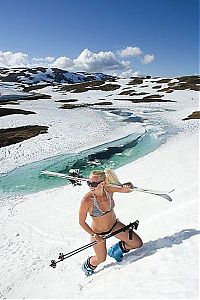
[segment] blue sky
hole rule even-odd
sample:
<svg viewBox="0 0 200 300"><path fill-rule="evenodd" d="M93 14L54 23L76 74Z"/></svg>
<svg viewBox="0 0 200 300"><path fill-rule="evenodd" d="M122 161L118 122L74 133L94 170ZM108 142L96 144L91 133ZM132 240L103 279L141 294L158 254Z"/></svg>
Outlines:
<svg viewBox="0 0 200 300"><path fill-rule="evenodd" d="M149 74L155 76L173 76L194 74L199 72L198 54L199 50L198 30L199 14L199 0L193 0L76 0L1 0L0 5L0 66L10 67L15 66L34 66L38 65L59 67L72 71L101 72L126 76L137 74Z"/></svg>

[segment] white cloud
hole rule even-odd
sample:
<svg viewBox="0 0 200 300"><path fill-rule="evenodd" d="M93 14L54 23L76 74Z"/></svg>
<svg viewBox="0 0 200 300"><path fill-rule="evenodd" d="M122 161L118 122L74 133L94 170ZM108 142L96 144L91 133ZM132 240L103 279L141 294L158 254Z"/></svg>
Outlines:
<svg viewBox="0 0 200 300"><path fill-rule="evenodd" d="M43 66L41 67L49 67L49 64L55 61L55 58L50 56L48 56L44 58L32 58L32 59L31 63L30 61L31 67Z"/></svg>
<svg viewBox="0 0 200 300"><path fill-rule="evenodd" d="M113 52L109 51L105 52L103 51L96 53L91 52L89 49L84 49L79 55L78 57L72 60L71 59L64 56L62 57L57 58L52 64L51 62L51 67L56 67L70 71L76 71L97 72L105 72L110 74L111 72L121 70L127 70L127 68L130 68L130 62L126 61L121 61L117 58Z"/></svg>
<svg viewBox="0 0 200 300"><path fill-rule="evenodd" d="M148 54L144 55L143 61L142 59L143 64L147 64L152 62L155 58L154 59L154 55L151 55Z"/></svg>
<svg viewBox="0 0 200 300"><path fill-rule="evenodd" d="M138 71L133 72L133 69L132 68L124 72L122 72L120 76L124 78L128 78L132 76L136 76L136 77L140 75L140 72Z"/></svg>
<svg viewBox="0 0 200 300"><path fill-rule="evenodd" d="M0 66L5 67L36 67L38 66L50 68L53 67L62 69L73 72L79 71L94 72L100 72L112 75L127 77L132 76L137 76L139 73L139 71L135 72L133 69L133 65L131 61L126 59L126 57L131 56L138 56L142 54L142 51L137 47L128 47L117 53L113 53L112 51L101 51L96 53L89 50L90 49L85 49L79 54L77 58L71 59L65 56L56 57L48 56L44 58L37 58L39 57L30 58L27 54L19 52L14 53L12 52L4 52L0 51ZM154 60L154 55L147 54L141 59L142 63L147 64Z"/></svg>
<svg viewBox="0 0 200 300"><path fill-rule="evenodd" d="M0 66L5 67L23 67L28 65L28 55L23 53L19 52L14 53L9 51L5 52L0 51Z"/></svg>
<svg viewBox="0 0 200 300"><path fill-rule="evenodd" d="M140 48L136 47L126 47L126 48L120 51L119 54L121 57L136 56L138 56L142 54L142 52Z"/></svg>
<svg viewBox="0 0 200 300"><path fill-rule="evenodd" d="M71 59L64 56L63 56L61 57L60 57L54 60L54 62L52 62L51 67L59 68L62 69L71 70L71 69L73 66L74 65L72 60Z"/></svg>
<svg viewBox="0 0 200 300"><path fill-rule="evenodd" d="M82 70L90 72L102 72L115 70L122 69L122 71L125 67L123 63L119 60L116 57L114 53L110 51L106 52L102 51L98 53L94 53L87 49L84 49L79 56L75 59L74 60L74 66L76 70Z"/></svg>
<svg viewBox="0 0 200 300"><path fill-rule="evenodd" d="M42 62L47 63L52 62L56 59L54 57L48 56L44 58L33 58L32 60L36 62L37 63L44 63Z"/></svg>

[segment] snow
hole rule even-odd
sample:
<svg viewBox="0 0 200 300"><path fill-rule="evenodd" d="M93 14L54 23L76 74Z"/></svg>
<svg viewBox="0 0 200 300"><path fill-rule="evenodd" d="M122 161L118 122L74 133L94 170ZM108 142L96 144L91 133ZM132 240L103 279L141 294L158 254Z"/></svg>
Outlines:
<svg viewBox="0 0 200 300"><path fill-rule="evenodd" d="M82 93L67 93L63 95L50 86L40 89L40 93L49 94L53 99L32 101L26 100L20 102L20 109L30 110L38 114L23 116L16 115L0 117L0 128L8 128L29 125L34 125L49 126L48 134L43 135L39 135L29 140L6 147L0 150L0 154L1 168L0 173L7 172L19 166L57 155L73 152L77 149L81 150L120 138L134 132L138 132L138 136L144 129L141 124L128 123L120 122L120 117L115 116L110 118L106 113L103 114L91 109L82 109L70 110L58 109L62 104L54 101L65 99L78 99L78 103L98 103L100 99L104 98L113 103L112 108L119 108L145 118L147 117L143 112L145 108L155 111L161 110L162 116L157 113L153 118L151 113L151 118L163 120L174 124L180 128L188 127L187 122L182 122L181 119L192 113L193 110L198 110L198 92L192 91L175 91L170 94L170 99L179 101L172 103L168 102L164 103L143 103L133 104L129 101L119 101L113 99L127 99L133 97L127 96L119 96L118 94L126 87L130 79L120 79L115 82L121 86L118 90L110 92L94 90ZM133 88L138 92L147 91L151 94L157 94L156 90L152 88L151 80L145 80L145 85L149 84L148 88L141 88L140 85ZM176 110L175 112L163 113L163 108ZM195 121L190 121L189 131L192 126L197 126ZM2 89L2 97L8 97L4 95L5 89L0 86L0 94ZM169 95L162 94L164 95L163 99L169 99ZM11 105L7 105L6 108L15 108ZM79 140L75 138L78 134ZM137 98L141 98L141 96L135 96Z"/></svg>
<svg viewBox="0 0 200 300"><path fill-rule="evenodd" d="M141 249L128 253L122 263L116 263L110 257L98 268L97 273L91 278L84 278L81 268L81 264L85 258L93 253L92 248L76 255L61 263L55 270L48 267L51 259L56 259L60 252L66 253L79 247L89 242L89 238L78 225L78 211L80 200L86 191L86 186L75 188L68 186L49 191L23 197L17 198L15 207L9 210L9 206L4 207L1 218L3 246L1 250L1 266L2 290L5 297L10 298L97 298L133 298L159 298L163 299L192 298L198 298L198 156L198 143L197 134L190 136L179 136L154 152L136 161L117 170L117 174L122 181L131 180L137 185L163 189L176 188L172 195L173 202L171 203L159 197L137 192L129 194L116 194L116 214L125 224L136 219L140 221L138 232L145 244ZM108 242L108 246L115 242L115 238L111 238Z"/></svg>
<svg viewBox="0 0 200 300"><path fill-rule="evenodd" d="M181 129L179 133L169 138L167 142L151 153L135 161L116 170L119 180L123 182L131 181L137 186L161 190L176 189L170 195L174 201L170 202L161 197L139 192L114 195L116 204L115 211L118 218L125 224L138 219L140 223L137 232L143 240L144 244L142 248L129 252L121 263L117 263L109 257L97 269L93 276L86 278L81 269L82 263L89 255L93 255L93 249L89 248L59 263L56 269L49 267L51 260L57 258L60 252L67 253L90 242L89 237L78 224L78 215L80 200L88 190L86 185L75 187L68 185L58 188L29 195L12 197L0 199L2 206L0 210L1 236L0 259L0 297L10 299L44 298L65 299L81 298L85 299L197 299L199 295L199 128L197 119L183 122L182 118L188 115L198 107L198 93L190 91L177 91L170 94L170 99L175 99L177 103L153 103L149 104L141 103L134 106L134 111L143 116L153 111L162 110L151 114L151 118L158 118L176 126ZM37 124L52 124L52 130L47 137L43 135L19 144L9 146L1 149L4 171L37 159L62 152L61 146L57 148L56 144L71 149L78 147L87 147L115 137L125 135L126 130L139 130L140 126L133 128L136 124L130 126L120 127L118 123L108 119L95 111L91 110L91 121L99 124L97 130L101 137L96 141L97 131L90 138L88 133L76 140L73 148L73 130L78 135L78 130L75 123L71 123L73 118L79 121L79 129L81 134L88 125L88 115L85 109L81 119L79 111L70 111L71 118L69 124L64 112L59 109L60 119L56 113L57 103L44 100L24 102L19 106L37 112ZM14 115L0 119L1 127L13 127L28 123L33 124L32 115L20 117ZM130 103L126 102L120 103L115 102L115 107L130 108ZM108 247L117 241L113 237L107 240ZM84 96L80 94L73 95L73 99L79 96L79 101L83 100ZM65 133L71 142L65 145L64 137ZM97 100L102 94L98 91L93 92ZM52 138L52 142L47 143L47 138ZM92 95L90 90L85 96ZM55 138L59 131L61 136ZM38 150L33 144L37 142ZM166 108L175 110L168 112ZM92 219L88 218L89 224ZM66 126L70 127L65 131ZM147 113L143 113L146 108Z"/></svg>

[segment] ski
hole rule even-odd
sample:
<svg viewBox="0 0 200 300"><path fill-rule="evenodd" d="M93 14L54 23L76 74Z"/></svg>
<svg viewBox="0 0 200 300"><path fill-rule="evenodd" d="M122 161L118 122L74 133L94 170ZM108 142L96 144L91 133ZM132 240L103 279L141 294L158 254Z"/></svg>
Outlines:
<svg viewBox="0 0 200 300"><path fill-rule="evenodd" d="M135 189L142 192L146 192L154 194L167 194L172 193L175 189L170 190L166 191L155 190L143 188L142 187L138 187L134 186L134 190Z"/></svg>
<svg viewBox="0 0 200 300"><path fill-rule="evenodd" d="M135 187L134 187L133 191L143 192L146 193L156 195L162 197L171 202L172 200L172 199L167 193L170 193L174 191L174 189L166 193L164 192L164 193L160 191L158 191L146 189Z"/></svg>
<svg viewBox="0 0 200 300"><path fill-rule="evenodd" d="M51 172L53 171L43 170L45 171L41 171L41 175L42 174L55 177L63 178L72 180L83 181L87 181L88 179L80 177L75 177L71 175L68 175L63 173Z"/></svg>
<svg viewBox="0 0 200 300"><path fill-rule="evenodd" d="M141 192L142 192L155 195L158 196L159 196L166 199L167 200L171 202L172 200L172 198L167 194L173 192L174 190L174 189L169 191L169 192L158 191L154 190L141 188L136 186L133 186L133 187L132 191ZM115 186L120 187L120 185L112 185L110 186Z"/></svg>
<svg viewBox="0 0 200 300"><path fill-rule="evenodd" d="M41 172L41 174L63 178L70 180L73 184L77 181L78 182L85 181L89 180L87 178L79 177L77 177L78 175L79 174L75 173L77 176L74 176L61 173L52 172L52 171L45 170ZM134 186L132 190L135 191L147 193L156 195L164 198L169 201L172 201L172 199L168 194L174 191L174 189L167 191L163 191L155 190ZM115 186L120 187L121 185L112 184L111 186Z"/></svg>

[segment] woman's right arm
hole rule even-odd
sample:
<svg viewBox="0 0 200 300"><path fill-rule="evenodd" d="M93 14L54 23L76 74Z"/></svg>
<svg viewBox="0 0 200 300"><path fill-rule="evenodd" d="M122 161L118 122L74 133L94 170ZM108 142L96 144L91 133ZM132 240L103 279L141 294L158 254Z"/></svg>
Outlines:
<svg viewBox="0 0 200 300"><path fill-rule="evenodd" d="M86 222L87 215L89 208L89 200L88 202L87 198L83 198L81 202L81 203L79 211L79 223L80 225L85 231L91 235L95 234L94 232Z"/></svg>

